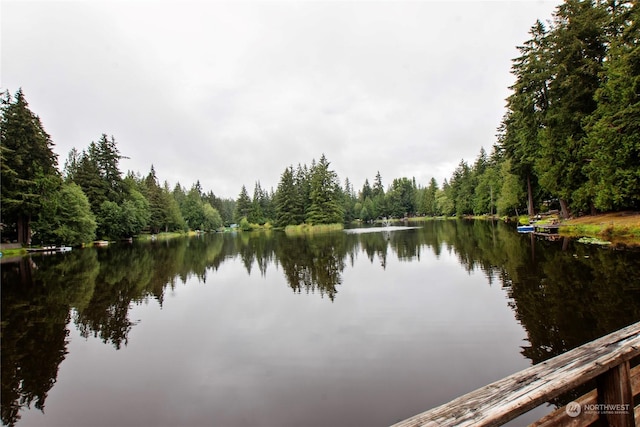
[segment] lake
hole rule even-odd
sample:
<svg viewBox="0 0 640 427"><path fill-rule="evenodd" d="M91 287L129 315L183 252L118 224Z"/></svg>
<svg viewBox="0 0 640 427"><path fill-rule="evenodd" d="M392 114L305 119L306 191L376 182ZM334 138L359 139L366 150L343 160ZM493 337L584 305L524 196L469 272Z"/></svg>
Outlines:
<svg viewBox="0 0 640 427"><path fill-rule="evenodd" d="M411 416L632 323L640 320L640 252L602 248L566 240L548 241L517 233L513 224L448 220L411 224L415 227L347 231L315 236L289 237L281 232L224 233L154 242L121 243L53 255L24 257L19 261L2 259L2 422L12 426L385 426ZM554 408L546 405L512 424L528 423Z"/></svg>

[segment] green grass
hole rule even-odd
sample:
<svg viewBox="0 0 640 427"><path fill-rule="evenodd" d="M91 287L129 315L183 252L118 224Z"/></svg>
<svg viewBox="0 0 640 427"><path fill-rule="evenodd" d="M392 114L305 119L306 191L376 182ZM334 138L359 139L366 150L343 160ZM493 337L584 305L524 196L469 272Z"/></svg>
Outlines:
<svg viewBox="0 0 640 427"><path fill-rule="evenodd" d="M604 230L602 226L598 225L588 224L584 224L582 225L564 225L562 228L563 234L571 236L595 236L602 235Z"/></svg>
<svg viewBox="0 0 640 427"><path fill-rule="evenodd" d="M590 216L586 216L565 221L560 229L560 234L575 237L582 237L580 236L594 237L617 244L628 246L640 246L640 213L636 212L614 212Z"/></svg>
<svg viewBox="0 0 640 427"><path fill-rule="evenodd" d="M290 225L285 227L285 231L286 235L290 236L303 235L307 235L325 233L339 231L343 230L344 226L342 223L336 224L322 224L314 225L304 223L306 224L294 225Z"/></svg>
<svg viewBox="0 0 640 427"><path fill-rule="evenodd" d="M408 218L408 221L413 222L424 222L431 221L439 219L443 219L445 217L431 216L414 216L416 217L412 217ZM390 221L393 223L398 222L404 222L404 220L402 219L394 219Z"/></svg>
<svg viewBox="0 0 640 427"><path fill-rule="evenodd" d="M144 241L150 241L154 238L158 240L167 240L180 237L193 236L197 234L195 231L191 231L187 232L162 232L155 235L147 234L142 234L135 237L135 240Z"/></svg>
<svg viewBox="0 0 640 427"><path fill-rule="evenodd" d="M27 254L27 253L26 249L22 248L18 248L20 249L8 249L0 251L1 252L3 257L6 256L16 256L23 255Z"/></svg>

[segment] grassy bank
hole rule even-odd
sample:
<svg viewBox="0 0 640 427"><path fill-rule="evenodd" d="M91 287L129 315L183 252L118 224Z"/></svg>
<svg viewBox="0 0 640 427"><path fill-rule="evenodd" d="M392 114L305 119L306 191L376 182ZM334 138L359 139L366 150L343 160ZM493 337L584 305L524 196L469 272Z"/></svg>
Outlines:
<svg viewBox="0 0 640 427"><path fill-rule="evenodd" d="M198 234L194 231L187 232L162 232L154 235L148 234L142 234L135 237L135 240L143 241L160 240L167 240L180 237L194 236Z"/></svg>
<svg viewBox="0 0 640 427"><path fill-rule="evenodd" d="M640 246L640 212L620 212L616 213L610 213L592 216L586 216L569 220L563 221L560 230L560 234L572 237L578 237L583 236L594 237L617 244L632 246Z"/></svg>
<svg viewBox="0 0 640 427"><path fill-rule="evenodd" d="M289 236L304 235L326 233L338 231L342 231L345 225L341 224L320 224L316 225L306 224L302 224L294 226L292 225L285 227L285 234Z"/></svg>
<svg viewBox="0 0 640 427"><path fill-rule="evenodd" d="M0 251L2 255L2 257L19 256L27 254L27 253L26 249L22 248L19 248L15 249L4 249Z"/></svg>

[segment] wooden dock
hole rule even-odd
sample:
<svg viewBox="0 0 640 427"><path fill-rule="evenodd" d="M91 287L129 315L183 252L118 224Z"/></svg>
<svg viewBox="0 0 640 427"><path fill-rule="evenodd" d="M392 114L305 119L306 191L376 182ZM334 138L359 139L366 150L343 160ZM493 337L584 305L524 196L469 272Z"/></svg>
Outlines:
<svg viewBox="0 0 640 427"><path fill-rule="evenodd" d="M634 396L640 394L640 366L630 368L632 360L640 355L640 322L627 327L464 395L450 402L397 423L392 427L499 426L594 379L597 385L596 389L546 416L532 425L538 427L567 426L589 426L595 424L602 426L630 427L636 425L636 419L640 420L640 405L634 409Z"/></svg>

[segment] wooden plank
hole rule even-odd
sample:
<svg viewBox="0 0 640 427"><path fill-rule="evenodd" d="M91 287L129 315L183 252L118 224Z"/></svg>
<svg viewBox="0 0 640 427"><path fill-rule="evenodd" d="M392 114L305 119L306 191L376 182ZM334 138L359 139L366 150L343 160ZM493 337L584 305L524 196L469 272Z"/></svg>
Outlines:
<svg viewBox="0 0 640 427"><path fill-rule="evenodd" d="M532 424L528 427L576 427L587 426L599 420L599 414L589 412L575 417L570 417L566 410L566 406L563 406ZM579 404L581 408L587 405L597 404L597 392L595 389L590 392L582 396L575 401Z"/></svg>
<svg viewBox="0 0 640 427"><path fill-rule="evenodd" d="M394 427L406 427L423 426L430 422L440 426L497 426L505 423L530 410L600 375L623 362L640 355L640 321L625 328L495 382L460 397L448 403L394 424Z"/></svg>
<svg viewBox="0 0 640 427"><path fill-rule="evenodd" d="M637 396L640 392L640 365L638 365L631 369L631 384L632 392L633 396Z"/></svg>
<svg viewBox="0 0 640 427"><path fill-rule="evenodd" d="M570 417L567 412L565 405L528 426L530 427L570 427L587 426L593 424L599 419L599 415L595 412L582 413L577 417ZM631 376L632 394L635 396L640 394L640 365L631 369ZM597 390L594 390L582 396L575 401L583 408L587 405L597 404ZM636 425L638 423L638 419L640 412L640 406L635 408Z"/></svg>
<svg viewBox="0 0 640 427"><path fill-rule="evenodd" d="M597 379L598 386L597 390L598 398L598 403L603 406L600 418L606 425L618 427L635 427L635 420L632 408L634 408L633 399L631 388L630 369L628 360L608 370Z"/></svg>

